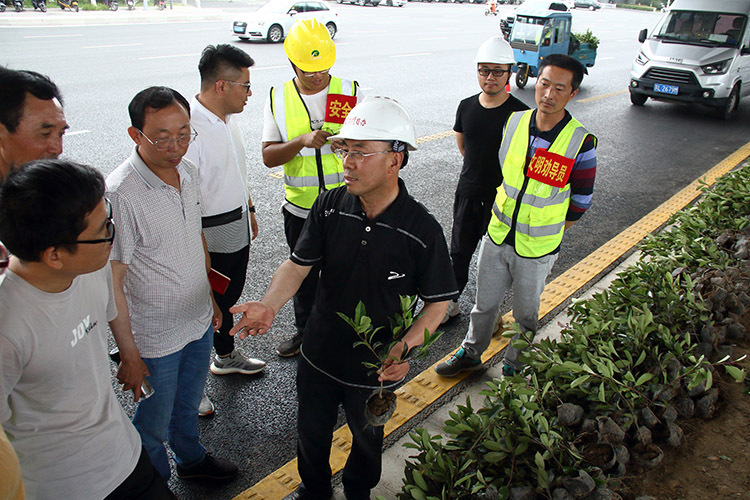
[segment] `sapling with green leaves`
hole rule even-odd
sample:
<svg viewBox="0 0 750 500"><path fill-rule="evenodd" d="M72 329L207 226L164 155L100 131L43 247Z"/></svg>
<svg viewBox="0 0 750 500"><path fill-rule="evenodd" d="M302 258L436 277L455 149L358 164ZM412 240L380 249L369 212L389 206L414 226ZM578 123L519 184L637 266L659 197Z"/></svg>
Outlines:
<svg viewBox="0 0 750 500"><path fill-rule="evenodd" d="M376 335L384 326L375 327L366 312L366 308L363 302L359 301L355 309L353 318L340 312L336 313L348 324L353 328L359 340L354 343L354 347L362 346L369 350L378 362L362 362L365 367L379 373L383 371L389 364L400 364L410 359L422 359L428 354L428 349L444 332L438 331L432 333L425 327L423 343L417 346L409 346L405 343L399 357L391 356L391 352L402 339L420 315L414 316L417 300L417 295L407 296L400 295L399 298L401 311L389 319L393 341L386 343L376 339ZM381 380L379 393L382 397L383 380Z"/></svg>

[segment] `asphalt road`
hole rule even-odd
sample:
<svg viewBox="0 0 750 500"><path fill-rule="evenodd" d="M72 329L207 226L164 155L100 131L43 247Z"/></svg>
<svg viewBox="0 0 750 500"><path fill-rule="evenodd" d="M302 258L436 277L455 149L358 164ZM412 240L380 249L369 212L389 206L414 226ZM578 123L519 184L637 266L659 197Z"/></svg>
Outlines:
<svg viewBox="0 0 750 500"><path fill-rule="evenodd" d="M252 195L258 210L260 233L252 248L245 299L259 299L288 250L283 236L280 208L284 193L279 169L269 170L262 164L260 149L263 104L271 85L278 85L293 75L280 45L241 42L231 35L231 21L208 21L138 24L0 28L0 63L16 68L33 69L50 75L64 92L66 113L72 129L65 139L65 157L93 165L106 174L126 158L133 146L127 135L127 104L136 92L150 85L168 85L191 97L199 87L197 63L201 49L209 43L234 43L250 53L257 63L251 72L253 94L240 121L245 136ZM578 33L589 28L602 40L596 64L569 110L599 138L599 166L593 207L567 235L553 274L558 275L650 211L747 141L750 132L748 103L742 103L736 121L720 121L712 110L649 101L645 107L630 106L627 89L630 65L638 49L637 31L655 25L659 14L608 10L593 12L575 10L572 29ZM383 94L400 100L412 114L418 137L451 130L458 100L478 92L473 55L482 41L498 32L498 17L484 17L484 5L408 3L404 8L337 6L342 22L336 40L338 53L334 74L358 80L367 95ZM264 375L209 377L208 392L218 407L215 417L200 421L203 442L209 450L238 462L242 476L229 485L217 488L172 481L173 488L183 499L229 499L295 456L296 391L294 384L295 360L277 358L274 347L293 332L291 308L286 306L268 335L239 343L244 352L269 362ZM402 174L411 193L434 213L449 235L453 194L462 162L452 136L424 142ZM461 301L462 315L450 323L430 358L412 367L412 375L457 347L465 332L476 283L473 275ZM256 9L257 5L203 3L226 9L229 20ZM513 94L533 106L534 79L524 90L512 89ZM500 6L501 17L512 9ZM122 404L133 411L125 396Z"/></svg>

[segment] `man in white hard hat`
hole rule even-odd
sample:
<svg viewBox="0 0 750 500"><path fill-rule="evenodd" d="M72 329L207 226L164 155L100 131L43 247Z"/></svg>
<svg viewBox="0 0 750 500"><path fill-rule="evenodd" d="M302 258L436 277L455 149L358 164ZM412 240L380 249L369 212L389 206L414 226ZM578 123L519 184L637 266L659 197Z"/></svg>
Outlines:
<svg viewBox="0 0 750 500"><path fill-rule="evenodd" d="M396 360L401 360L403 352L423 343L425 329L434 332L444 315L449 301L458 295L441 226L426 209L409 195L399 173L416 144L414 129L408 114L400 104L385 97L372 97L357 105L349 114L335 141L335 154L343 160L345 186L321 194L314 203L291 257L278 268L262 301L235 306L230 312L244 314L231 333L241 332L240 337L265 333L280 309L293 295L315 264L321 265L320 280L313 309L305 330L297 376L299 406L298 419L298 466L302 484L287 499L327 499L332 495L329 456L339 405L343 406L353 437L352 448L343 473L344 492L348 500L366 500L380 479L383 427L368 425L364 412L366 398L383 382L386 388L392 388L405 377L409 369L408 361L389 363L379 374L369 373L363 362L379 362L367 348L353 345L359 340L354 331L337 313L353 316L358 302L362 301L375 327L383 326L373 339L387 345L392 339L388 319L401 312L400 296L418 295L425 303L422 313L389 354Z"/></svg>
<svg viewBox="0 0 750 500"><path fill-rule="evenodd" d="M463 371L476 370L482 365L481 356L490 344L500 306L508 289L513 291L513 316L525 338L533 340L537 330L540 300L547 278L558 256L563 237L591 206L597 165L596 152L597 138L566 110L567 105L577 93L584 75L584 66L568 55L552 54L541 62L535 91L536 109L512 113L505 126L499 154L503 176L494 201L491 218L479 252L476 302L471 312L469 327L461 346L449 360L435 368L442 376L454 376ZM510 344L505 348L503 375L512 375L524 368L519 349Z"/></svg>
<svg viewBox="0 0 750 500"><path fill-rule="evenodd" d="M500 36L495 36L485 41L480 47L476 55L477 77L481 92L461 101L458 107L454 128L458 148L463 157L463 164L455 194L453 208L453 224L450 245L450 253L454 272L460 293L464 290L468 280L470 262L480 240L486 232L497 187L503 179L498 157L503 128L511 112L529 109L527 105L508 93L506 87L511 78L514 61L513 48ZM452 300L442 323L459 314L459 303Z"/></svg>
<svg viewBox="0 0 750 500"><path fill-rule="evenodd" d="M358 102L358 82L338 78L329 73L336 59L336 49L327 28L315 19L297 21L289 31L284 44L285 51L296 76L282 85L271 89L265 106L262 139L263 163L270 168L284 165L285 201L283 205L284 229L290 253L294 248L312 204L320 193L343 185L343 170L341 161L332 153L329 138L339 130L349 112ZM304 329L311 312L318 281L319 267L315 265L294 297L295 334L277 346L277 353L285 358L298 355Z"/></svg>

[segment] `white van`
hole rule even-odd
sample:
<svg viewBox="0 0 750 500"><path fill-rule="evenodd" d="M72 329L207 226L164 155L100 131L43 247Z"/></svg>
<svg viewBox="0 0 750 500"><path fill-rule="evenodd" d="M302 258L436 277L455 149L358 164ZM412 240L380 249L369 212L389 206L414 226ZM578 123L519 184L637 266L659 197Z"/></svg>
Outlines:
<svg viewBox="0 0 750 500"><path fill-rule="evenodd" d="M723 117L729 119L735 115L741 97L750 95L750 32L747 28L750 11L750 0L675 0L649 36L645 28L638 35L642 46L632 66L629 91L631 102L635 105L643 105L649 98L679 102L696 103L719 108Z"/></svg>

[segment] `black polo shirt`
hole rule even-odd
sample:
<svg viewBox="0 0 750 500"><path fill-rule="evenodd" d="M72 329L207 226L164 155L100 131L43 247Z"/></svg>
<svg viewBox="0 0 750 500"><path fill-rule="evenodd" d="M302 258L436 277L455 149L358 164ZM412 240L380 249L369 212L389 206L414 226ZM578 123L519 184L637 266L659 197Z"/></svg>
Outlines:
<svg viewBox="0 0 750 500"><path fill-rule="evenodd" d="M352 318L358 301L362 301L375 326L385 326L375 337L386 344L392 341L389 319L400 311L399 295L418 295L424 302L437 302L458 298L458 292L442 228L426 208L409 195L403 182L399 178L399 194L392 204L378 217L368 221L358 197L348 194L345 186L326 192L316 199L291 257L296 264L306 266L321 263L321 273L315 303L305 329L302 354L307 361L336 380L350 385L377 386L377 375L369 374L361 361L378 362L373 354L363 346L352 347L358 339L353 329L338 316L338 311Z"/></svg>

